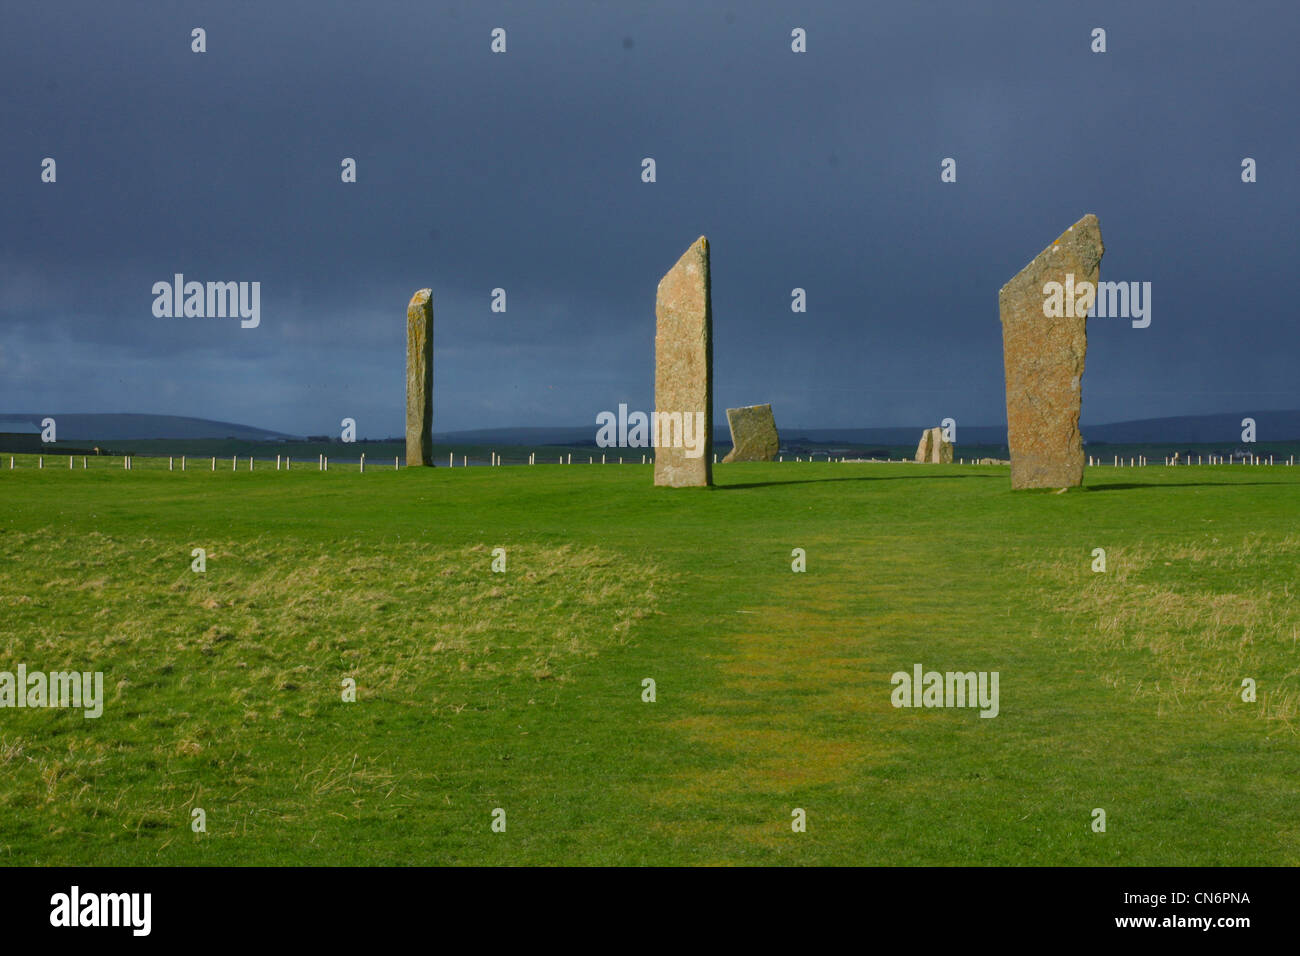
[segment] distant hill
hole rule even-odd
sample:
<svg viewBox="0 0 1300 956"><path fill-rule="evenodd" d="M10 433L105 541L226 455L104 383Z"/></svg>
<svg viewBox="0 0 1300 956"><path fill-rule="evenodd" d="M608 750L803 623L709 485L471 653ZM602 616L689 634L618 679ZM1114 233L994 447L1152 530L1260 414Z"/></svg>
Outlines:
<svg viewBox="0 0 1300 956"><path fill-rule="evenodd" d="M1300 410L1263 411L1157 418L1102 424L1087 424L1080 426L1085 442L1102 444L1159 443L1167 444L1240 443L1243 418L1254 418L1258 442L1300 441ZM939 425L938 421L903 427L823 429L782 428L778 413L777 424L783 441L805 438L813 442L843 442L857 444L901 445L916 441L922 427ZM1006 426L965 425L958 421L957 436L959 444L1006 445ZM725 441L729 436L725 422L715 428L715 435Z"/></svg>
<svg viewBox="0 0 1300 956"><path fill-rule="evenodd" d="M1087 424L1080 426L1085 442L1105 444L1154 443L1177 444L1215 443L1239 443L1242 430L1241 421L1248 417L1255 419L1258 442L1300 440L1300 410L1285 411L1264 411L1158 418L1102 424ZM837 441L858 444L898 445L916 441L922 427L939 425L938 421L918 424L912 427L896 427L849 429L814 429L782 428L778 414L778 428L783 440L802 437L821 443ZM960 444L1006 445L1006 426L965 425L958 421L957 438ZM729 437L725 422L714 433L721 438Z"/></svg>
<svg viewBox="0 0 1300 956"><path fill-rule="evenodd" d="M1300 410L1283 411L1247 411L1222 414L1145 419L1081 427L1085 440L1103 443L1240 443L1242 430L1241 420L1249 417L1255 421L1257 442L1300 441Z"/></svg>
<svg viewBox="0 0 1300 956"><path fill-rule="evenodd" d="M240 424L177 416L141 414L0 413L0 419L27 421L38 427L45 417L54 417L59 442L100 440L111 441L146 439L193 439L232 438L255 441L275 440L289 436L283 433Z"/></svg>
<svg viewBox="0 0 1300 956"><path fill-rule="evenodd" d="M1104 424L1089 424L1081 427L1086 442L1103 444L1158 443L1171 445L1240 442L1242 418L1254 418L1259 442L1300 441L1300 410L1242 412L1146 419ZM287 433L233 423L177 416L138 414L55 414L59 441L113 441L159 439L217 439L232 438L248 441L272 441L301 438ZM594 446L597 428L594 422L589 425L502 428L436 432L433 439L439 444L523 446L535 445ZM776 411L777 424L783 441L893 446L915 444L921 428L938 425L939 421L919 422L913 425L865 428L800 428L782 424L779 407ZM958 422L957 436L959 444L1006 445L1006 425L969 425ZM48 413L0 413L0 420L29 422L35 428ZM729 444L730 435L725 418L715 425L715 439L721 444Z"/></svg>
<svg viewBox="0 0 1300 956"><path fill-rule="evenodd" d="M594 445L597 428L594 423L588 427L550 426L466 430L449 432L434 432L433 438L436 444L482 445L554 445L569 446Z"/></svg>

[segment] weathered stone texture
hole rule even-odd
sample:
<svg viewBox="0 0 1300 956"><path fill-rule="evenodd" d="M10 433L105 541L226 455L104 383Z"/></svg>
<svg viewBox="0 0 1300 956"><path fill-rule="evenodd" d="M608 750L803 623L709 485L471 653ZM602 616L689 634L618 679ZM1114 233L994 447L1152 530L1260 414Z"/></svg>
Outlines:
<svg viewBox="0 0 1300 956"><path fill-rule="evenodd" d="M1097 218L1090 214L1075 223L1000 290L999 303L1003 335L1007 412L1012 488L1063 488L1081 485L1085 459L1080 431L1081 385L1086 353L1086 315L1047 317L1044 312L1046 282L1077 284L1086 281L1096 285L1104 249Z"/></svg>
<svg viewBox="0 0 1300 956"><path fill-rule="evenodd" d="M914 461L918 463L925 463L929 462L932 454L932 450L934 435L934 429L924 429L920 438L914 458Z"/></svg>
<svg viewBox="0 0 1300 956"><path fill-rule="evenodd" d="M742 461L774 461L779 450L779 438L770 403L726 410L733 446L732 450L722 459L723 463Z"/></svg>
<svg viewBox="0 0 1300 956"><path fill-rule="evenodd" d="M914 461L922 463L953 463L953 444L943 439L943 427L935 427L924 430L918 445Z"/></svg>
<svg viewBox="0 0 1300 956"><path fill-rule="evenodd" d="M937 441L935 463L946 464L951 464L953 461L953 444L943 439L942 434L942 429L937 429L938 434L936 440Z"/></svg>
<svg viewBox="0 0 1300 956"><path fill-rule="evenodd" d="M415 293L408 306L407 318L406 411L406 465L411 466L431 466L433 450L432 435L433 349L433 313L430 289L423 289Z"/></svg>
<svg viewBox="0 0 1300 956"><path fill-rule="evenodd" d="M707 238L699 237L658 284L656 306L657 321L655 343L655 411L661 414L680 413L695 422L702 411L703 451L696 457L689 457L682 445L657 447L655 453L654 484L674 487L707 486L712 484L712 324L710 290L709 248Z"/></svg>

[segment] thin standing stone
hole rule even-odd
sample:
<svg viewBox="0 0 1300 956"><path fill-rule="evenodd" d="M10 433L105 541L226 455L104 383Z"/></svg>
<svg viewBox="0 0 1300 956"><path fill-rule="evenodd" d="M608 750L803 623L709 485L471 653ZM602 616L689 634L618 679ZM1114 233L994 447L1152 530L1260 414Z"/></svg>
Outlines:
<svg viewBox="0 0 1300 956"><path fill-rule="evenodd" d="M713 404L712 373L712 328L709 243L703 235L692 244L659 283L656 300L655 375L655 412L661 417L654 464L654 485L675 487L710 486L712 482L712 424ZM664 415L677 415L683 431L690 430L695 453L688 457L683 434L670 435L663 419Z"/></svg>
<svg viewBox="0 0 1300 956"><path fill-rule="evenodd" d="M421 289L411 298L407 312L406 419L406 465L432 466L433 314L430 289Z"/></svg>

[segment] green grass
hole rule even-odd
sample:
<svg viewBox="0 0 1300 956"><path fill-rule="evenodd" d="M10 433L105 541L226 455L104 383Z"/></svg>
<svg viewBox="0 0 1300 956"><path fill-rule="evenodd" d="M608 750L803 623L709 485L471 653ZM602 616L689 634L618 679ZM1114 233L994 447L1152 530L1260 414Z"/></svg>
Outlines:
<svg viewBox="0 0 1300 956"><path fill-rule="evenodd" d="M1296 607L1300 467L1091 468L1078 494L1011 493L1005 467L801 463L718 466L715 490L654 489L648 465L425 469L239 470L168 472L166 459L76 467L23 457L0 471L0 670L103 670L107 701L98 721L71 710L0 709L0 862L12 864L1266 864L1300 864L1294 781L1300 773L1300 613ZM919 662L929 670L999 670L1001 715L982 720L975 709L893 709L889 675ZM207 548L206 574L189 570L194 547ZM808 811L807 833L790 832L794 807ZM791 573L793 547L807 550L807 573ZM1090 831L1094 807L1106 809L1107 833ZM207 833L190 831L192 808L206 811ZM506 573L489 570L495 547L507 549ZM1258 701L1240 700L1244 677L1258 681ZM1107 549L1107 573L1090 571L1096 547ZM642 702L642 679L656 680L657 702ZM496 807L507 810L505 834L489 827ZM342 701L344 679L356 680L358 702Z"/></svg>

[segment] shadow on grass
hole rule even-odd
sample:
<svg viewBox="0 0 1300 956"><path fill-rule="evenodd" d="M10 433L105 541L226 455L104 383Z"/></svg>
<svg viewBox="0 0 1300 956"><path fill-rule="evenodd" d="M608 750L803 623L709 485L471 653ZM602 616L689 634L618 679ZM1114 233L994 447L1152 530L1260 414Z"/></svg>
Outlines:
<svg viewBox="0 0 1300 956"><path fill-rule="evenodd" d="M990 474L918 475L901 475L796 479L785 481L742 482L727 484L715 484L710 490L721 491L813 483L906 480L989 479L1007 481L1006 475ZM1280 486L1295 484L1287 481L1235 481L1221 482L1199 481L1195 482L1169 482L1086 484L1079 490L1087 492L1196 487L1234 487L1264 485ZM1052 489L1032 489L1050 493Z"/></svg>
<svg viewBox="0 0 1300 956"><path fill-rule="evenodd" d="M1112 491L1138 489L1150 489L1196 487L1231 487L1268 485L1281 486L1295 483L1283 481L1240 481L1218 482L1202 481L1198 482L1173 482L1088 484L1083 486L1083 491Z"/></svg>
<svg viewBox="0 0 1300 956"><path fill-rule="evenodd" d="M786 481L744 482L729 484L715 484L711 490L717 491L736 490L752 488L780 486L810 483L909 480L991 479L1006 480L1006 475L982 474L961 474L959 475L910 475L870 476L798 479Z"/></svg>

